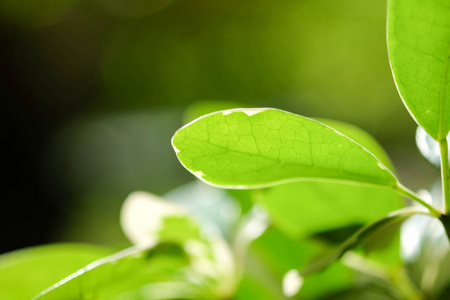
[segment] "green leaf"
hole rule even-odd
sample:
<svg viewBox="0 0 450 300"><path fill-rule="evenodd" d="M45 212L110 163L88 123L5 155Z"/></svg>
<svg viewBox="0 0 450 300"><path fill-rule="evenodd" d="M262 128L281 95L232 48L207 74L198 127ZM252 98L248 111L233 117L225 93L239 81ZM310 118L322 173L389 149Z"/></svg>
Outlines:
<svg viewBox="0 0 450 300"><path fill-rule="evenodd" d="M177 131L172 140L172 144L181 163L191 172L203 181L216 186L231 188L254 188L265 187L287 182L303 180L321 180L368 184L394 187L398 183L393 174L375 157L366 149L339 132L317 121L283 111L269 108L254 108L256 109L230 110L209 114L194 121Z"/></svg>
<svg viewBox="0 0 450 300"><path fill-rule="evenodd" d="M427 214L423 209L410 207L389 213L388 215L360 229L333 251L317 260L309 264L306 268L302 270L301 275L306 276L323 270L340 258L348 251L360 245L373 234L377 233L381 229L387 226L395 223L400 224L410 217L417 214Z"/></svg>
<svg viewBox="0 0 450 300"><path fill-rule="evenodd" d="M421 126L437 141L445 139L450 129L450 67L449 63L450 51L450 3L445 0L391 0L389 5L388 26L388 46L391 65L396 84L403 101L417 123Z"/></svg>
<svg viewBox="0 0 450 300"><path fill-rule="evenodd" d="M310 239L304 239L300 240L291 238L275 228L269 227L250 247L250 251L246 262L244 276L236 296L237 299L288 299L283 293L282 279L285 273L290 270L301 266L305 266L311 258L319 252L324 250L324 246ZM340 264L336 264L335 266L316 276L309 276L303 283L302 289L300 293L300 299L318 299L322 296L335 291L350 287L352 283L352 270Z"/></svg>
<svg viewBox="0 0 450 300"><path fill-rule="evenodd" d="M395 174L395 169L389 157L381 145L368 133L360 128L350 124L334 120L318 118L316 120L342 133L362 146L371 152L375 156L388 168Z"/></svg>
<svg viewBox="0 0 450 300"><path fill-rule="evenodd" d="M319 232L350 225L363 225L382 217L391 211L398 209L402 206L402 201L393 189L355 185L345 185L329 182L295 182L276 186L259 191L255 199L266 207L271 219L278 228L293 237L299 237L311 235Z"/></svg>
<svg viewBox="0 0 450 300"><path fill-rule="evenodd" d="M79 269L89 263L112 253L109 249L89 245L73 244L55 244L57 245L42 246L30 248L13 252L0 256L0 299L28 300L44 289Z"/></svg>
<svg viewBox="0 0 450 300"><path fill-rule="evenodd" d="M39 294L33 299L48 300L69 300L73 299L96 300L105 300L124 292L135 289L151 282L172 280L176 279L183 280L185 276L180 272L175 272L181 267L187 265L187 260L183 255L179 248L175 248L170 246L161 245L162 248L143 249L139 247L130 248L94 262L72 274ZM171 247L168 249L163 247Z"/></svg>
<svg viewBox="0 0 450 300"><path fill-rule="evenodd" d="M137 246L125 250L95 262L74 273L46 290L34 299L49 300L63 300L78 299L80 294L85 299L105 300L114 297L137 297L142 294L147 298L153 298L157 294L165 299L180 296L176 293L161 293L165 283L170 283L186 292L183 298L215 299L229 296L234 292L235 286L234 260L228 245L219 237L208 236L183 207L165 200L146 192L134 192L128 196L123 206L121 216L122 226L125 233Z"/></svg>

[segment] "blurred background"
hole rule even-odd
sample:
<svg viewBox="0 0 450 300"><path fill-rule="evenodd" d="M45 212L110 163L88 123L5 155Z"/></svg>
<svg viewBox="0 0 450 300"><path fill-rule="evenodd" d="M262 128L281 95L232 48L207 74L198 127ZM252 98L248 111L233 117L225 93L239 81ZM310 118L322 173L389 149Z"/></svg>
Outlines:
<svg viewBox="0 0 450 300"><path fill-rule="evenodd" d="M183 115L189 106L199 101L237 101L248 106L281 108L306 116L336 119L357 125L372 134L385 148L391 157L404 184L414 189L429 187L439 173L424 160L416 149L414 138L416 127L399 98L390 72L385 37L386 1L354 0L289 0L249 1L226 0L1 0L0 5L0 80L2 149L1 164L3 172L0 194L0 253L28 246L51 242L71 241L123 247L128 244L120 229L119 218L120 208L127 195L137 189L162 194L194 179L179 163L170 145L170 137L183 123Z"/></svg>

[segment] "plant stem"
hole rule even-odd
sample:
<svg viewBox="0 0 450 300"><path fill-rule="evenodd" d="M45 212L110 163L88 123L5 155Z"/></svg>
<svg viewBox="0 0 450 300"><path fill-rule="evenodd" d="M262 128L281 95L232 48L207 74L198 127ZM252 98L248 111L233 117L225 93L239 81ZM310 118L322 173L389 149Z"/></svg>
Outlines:
<svg viewBox="0 0 450 300"><path fill-rule="evenodd" d="M441 157L441 170L443 198L443 210L445 214L448 214L450 210L450 199L449 176L449 162L448 143L446 138L440 141L439 141Z"/></svg>
<svg viewBox="0 0 450 300"><path fill-rule="evenodd" d="M438 218L442 215L442 212L441 212L435 208L430 204L426 202L417 195L415 193L404 186L402 184L398 183L394 188L395 189L397 193L417 202L428 209L432 215Z"/></svg>

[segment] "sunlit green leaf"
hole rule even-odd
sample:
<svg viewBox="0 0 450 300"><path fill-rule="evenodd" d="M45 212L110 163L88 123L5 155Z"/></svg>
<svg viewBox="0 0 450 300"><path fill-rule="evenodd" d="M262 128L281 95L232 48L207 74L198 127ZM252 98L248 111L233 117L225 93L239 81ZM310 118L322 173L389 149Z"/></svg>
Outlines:
<svg viewBox="0 0 450 300"><path fill-rule="evenodd" d="M362 146L371 152L375 156L387 167L394 173L395 173L394 167L389 157L385 151L381 146L370 134L363 130L353 125L346 123L334 120L326 119L316 119L316 120L342 133Z"/></svg>
<svg viewBox="0 0 450 300"><path fill-rule="evenodd" d="M362 225L375 220L402 206L401 200L392 189L355 185L345 185L329 182L313 182L304 181L284 184L261 190L255 198L266 207L271 218L275 225L290 235L296 237L308 235L335 228L351 225Z"/></svg>
<svg viewBox="0 0 450 300"><path fill-rule="evenodd" d="M0 256L0 299L29 300L38 293L53 284L86 265L100 258L111 254L110 250L103 248L94 246L77 244L57 244L55 245L43 246L26 249L13 252Z"/></svg>
<svg viewBox="0 0 450 300"><path fill-rule="evenodd" d="M183 254L181 249L167 245L168 249L162 244L160 248L142 249L138 247L133 247L94 262L90 264L69 276L42 292L33 299L48 300L68 300L81 298L87 300L103 300L127 291L135 289L151 282L172 280L176 279L183 280L185 275L181 272L176 272L179 268L187 264L187 259Z"/></svg>
<svg viewBox="0 0 450 300"><path fill-rule="evenodd" d="M279 110L257 108L259 109L230 110L209 114L194 121L185 126L174 135L172 143L179 159L186 168L203 181L217 186L233 188L251 188L264 187L286 182L310 179L350 182L394 187L397 183L395 177L382 163L363 147L335 130L317 121Z"/></svg>
<svg viewBox="0 0 450 300"><path fill-rule="evenodd" d="M450 56L450 3L445 0L391 0L389 5L388 28L388 46L391 65L397 87L404 102L416 122L421 126L436 140L445 139L450 129L450 66L449 62Z"/></svg>

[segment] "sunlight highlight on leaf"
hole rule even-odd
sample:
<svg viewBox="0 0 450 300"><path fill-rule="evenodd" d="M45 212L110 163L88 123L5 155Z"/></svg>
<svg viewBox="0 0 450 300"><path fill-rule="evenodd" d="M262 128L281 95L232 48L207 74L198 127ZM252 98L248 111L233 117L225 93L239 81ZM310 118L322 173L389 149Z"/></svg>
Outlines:
<svg viewBox="0 0 450 300"><path fill-rule="evenodd" d="M203 181L212 185L227 188L260 188L288 182L304 180L321 180L393 187L397 185L396 177L369 151L341 133L317 121L280 110L268 108L256 108L252 109L238 109L222 111L203 116L186 125L175 133L171 143L181 163L191 172Z"/></svg>

